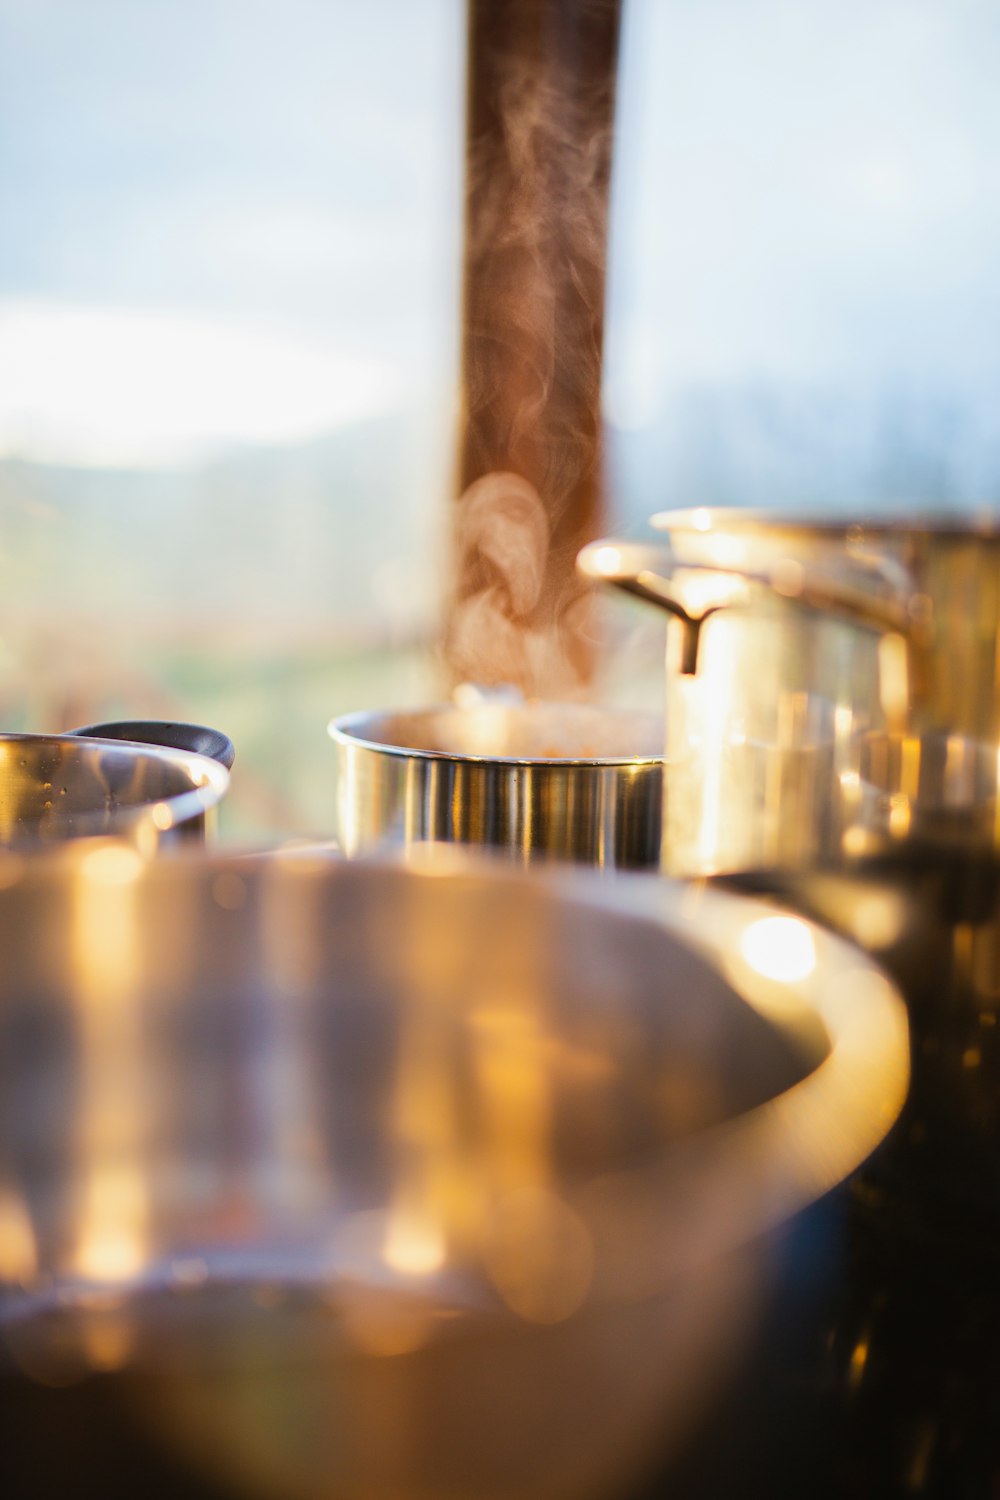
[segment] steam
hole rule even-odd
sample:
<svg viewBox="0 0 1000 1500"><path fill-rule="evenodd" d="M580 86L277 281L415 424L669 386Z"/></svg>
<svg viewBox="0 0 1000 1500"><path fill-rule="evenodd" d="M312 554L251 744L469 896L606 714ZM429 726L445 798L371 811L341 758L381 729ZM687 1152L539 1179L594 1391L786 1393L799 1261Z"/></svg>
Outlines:
<svg viewBox="0 0 1000 1500"><path fill-rule="evenodd" d="M608 193L619 0L472 0L470 11L470 82L463 357L464 420L456 526L456 586L445 643L453 679L514 683L528 696L575 696L584 692L594 663L588 600L573 570L576 552L601 529L600 389Z"/></svg>

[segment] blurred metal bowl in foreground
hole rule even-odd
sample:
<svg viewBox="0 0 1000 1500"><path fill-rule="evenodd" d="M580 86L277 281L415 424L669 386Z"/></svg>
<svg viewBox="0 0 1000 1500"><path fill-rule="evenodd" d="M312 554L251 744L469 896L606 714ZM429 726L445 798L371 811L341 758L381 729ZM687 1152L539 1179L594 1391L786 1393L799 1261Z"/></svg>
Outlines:
<svg viewBox="0 0 1000 1500"><path fill-rule="evenodd" d="M114 844L66 846L57 857L0 861L0 1336L5 1410L17 1411L3 1453L25 1487L61 1473L60 1415L68 1386L84 1402L86 1442L135 1455L150 1495L175 1463L229 1495L338 1500L612 1496L685 1436L744 1347L766 1273L768 1232L852 1171L891 1126L906 1090L907 1038L903 1009L887 979L858 952L805 921L741 897L634 877L607 884L583 873L533 878L438 847L410 866L304 858L151 860ZM73 1493L101 1493L103 1470L74 1448Z"/></svg>

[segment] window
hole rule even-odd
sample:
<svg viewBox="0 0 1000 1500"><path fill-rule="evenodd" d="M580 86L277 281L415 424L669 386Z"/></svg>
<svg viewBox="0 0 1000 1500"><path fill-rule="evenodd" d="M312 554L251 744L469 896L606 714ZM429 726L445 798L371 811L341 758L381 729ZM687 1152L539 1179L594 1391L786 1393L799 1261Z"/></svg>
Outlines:
<svg viewBox="0 0 1000 1500"><path fill-rule="evenodd" d="M654 510L689 504L948 510L1000 506L1000 199L995 191L1000 170L1000 11L983 0L854 0L815 6L790 0L627 0L621 62L606 392L620 524L638 525Z"/></svg>
<svg viewBox="0 0 1000 1500"><path fill-rule="evenodd" d="M281 5L232 0L0 0L0 576L5 604L0 651L0 703L7 729L54 730L109 717L184 717L219 725L237 742L237 772L224 818L227 835L329 831L331 749L324 730L331 713L421 694L432 675L447 494L451 485L460 247L464 16L461 0L288 0Z"/></svg>

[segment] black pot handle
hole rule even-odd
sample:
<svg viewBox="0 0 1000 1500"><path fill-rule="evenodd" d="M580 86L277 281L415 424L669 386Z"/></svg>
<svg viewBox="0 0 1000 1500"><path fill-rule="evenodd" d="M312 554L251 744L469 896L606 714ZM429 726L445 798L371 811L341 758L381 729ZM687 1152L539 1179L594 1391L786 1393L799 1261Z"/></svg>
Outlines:
<svg viewBox="0 0 1000 1500"><path fill-rule="evenodd" d="M141 721L120 721L90 725L67 732L72 736L111 739L162 746L200 754L217 761L228 770L233 766L235 751L232 741L222 732L203 725L183 723L139 720Z"/></svg>

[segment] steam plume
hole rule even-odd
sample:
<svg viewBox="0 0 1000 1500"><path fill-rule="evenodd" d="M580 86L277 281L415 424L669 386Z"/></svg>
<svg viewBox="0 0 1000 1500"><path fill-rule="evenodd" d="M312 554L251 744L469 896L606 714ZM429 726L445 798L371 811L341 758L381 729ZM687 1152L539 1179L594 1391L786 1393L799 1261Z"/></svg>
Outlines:
<svg viewBox="0 0 1000 1500"><path fill-rule="evenodd" d="M620 0L470 0L469 102L463 343L463 423L456 527L456 583L445 647L453 679L516 683L527 695L576 696L584 690L593 664L587 602L573 569L578 548L601 531L600 385L609 175Z"/></svg>

